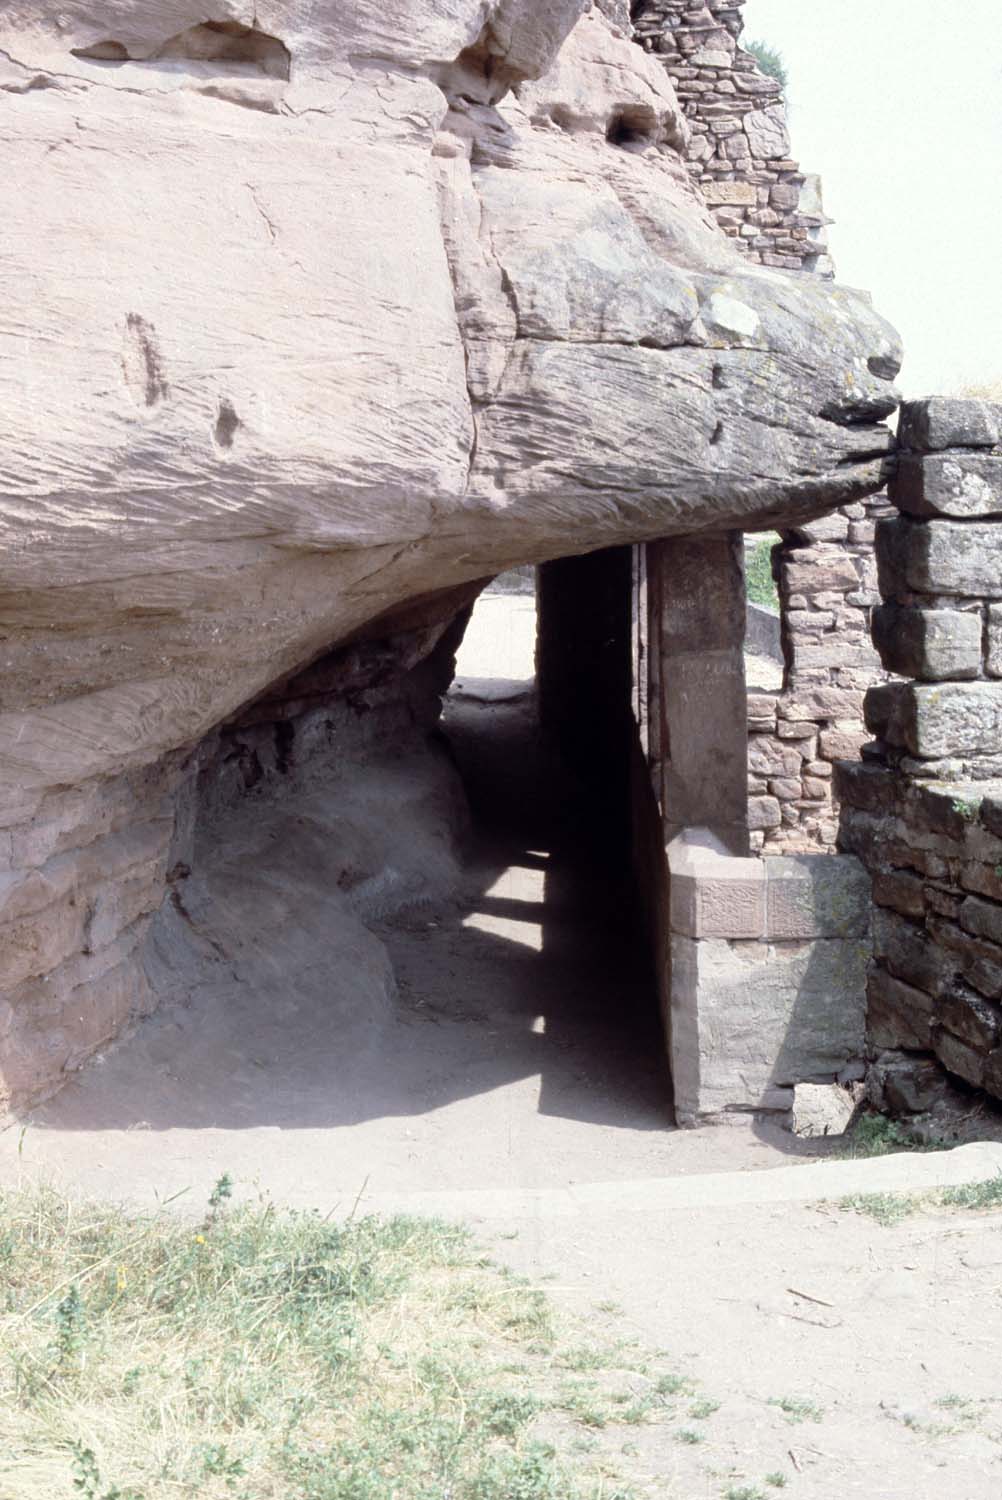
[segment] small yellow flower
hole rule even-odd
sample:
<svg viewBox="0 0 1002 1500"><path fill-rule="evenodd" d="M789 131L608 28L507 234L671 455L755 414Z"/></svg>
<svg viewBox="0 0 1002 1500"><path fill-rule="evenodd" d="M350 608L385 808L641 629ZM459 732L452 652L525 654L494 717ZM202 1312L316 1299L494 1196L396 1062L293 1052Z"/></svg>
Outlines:
<svg viewBox="0 0 1002 1500"><path fill-rule="evenodd" d="M120 1293L125 1290L127 1283L127 1272L124 1266L117 1267L116 1286L116 1290Z"/></svg>
<svg viewBox="0 0 1002 1500"><path fill-rule="evenodd" d="M195 1242L198 1244L205 1244L206 1240L204 1235L200 1234L195 1236Z"/></svg>

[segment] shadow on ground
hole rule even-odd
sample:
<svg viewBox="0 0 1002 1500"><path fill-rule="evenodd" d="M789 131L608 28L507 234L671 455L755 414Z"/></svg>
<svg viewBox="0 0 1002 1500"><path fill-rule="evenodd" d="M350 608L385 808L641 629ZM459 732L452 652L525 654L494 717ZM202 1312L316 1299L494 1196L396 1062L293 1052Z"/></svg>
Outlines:
<svg viewBox="0 0 1002 1500"><path fill-rule="evenodd" d="M488 1156L505 1149L505 1138L530 1132L533 1114L642 1134L666 1132L672 1125L670 1091L649 967L623 862L603 836L603 819L536 732L531 693L499 704L455 696L446 704L446 750L460 766L474 814L474 832L458 897L414 906L369 926L391 955L397 998L376 1002L378 960L362 953L357 970L368 990L332 1001L334 976L315 962L301 966L291 986L282 959L286 945L319 933L336 918L304 901L295 922L268 935L271 963L268 987L249 988L233 955L205 948L209 982L185 1003L167 1004L32 1115L33 1127L56 1131L282 1128L288 1130L350 1126L392 1118L418 1118L506 1090L493 1113L460 1111ZM301 859L314 857L304 830ZM252 891L256 877L249 868L241 885Z"/></svg>

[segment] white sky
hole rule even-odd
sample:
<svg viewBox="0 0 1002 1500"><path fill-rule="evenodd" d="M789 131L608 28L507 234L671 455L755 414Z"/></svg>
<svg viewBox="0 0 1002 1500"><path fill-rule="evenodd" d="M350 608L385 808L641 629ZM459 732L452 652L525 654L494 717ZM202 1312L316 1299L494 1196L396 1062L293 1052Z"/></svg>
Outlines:
<svg viewBox="0 0 1002 1500"><path fill-rule="evenodd" d="M872 291L875 305L902 333L907 357L899 384L910 397L949 391L966 384L1002 380L1002 0L746 0L744 41L764 40L782 53L789 75L793 153L805 171L822 174L826 212L836 221L829 231L838 280Z"/></svg>

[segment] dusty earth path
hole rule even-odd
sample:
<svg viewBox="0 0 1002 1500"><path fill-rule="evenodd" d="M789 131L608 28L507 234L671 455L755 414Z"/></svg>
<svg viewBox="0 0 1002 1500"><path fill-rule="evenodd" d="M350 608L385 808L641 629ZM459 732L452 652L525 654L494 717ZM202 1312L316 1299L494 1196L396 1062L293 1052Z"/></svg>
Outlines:
<svg viewBox="0 0 1002 1500"><path fill-rule="evenodd" d="M500 1260L527 1275L585 1328L579 1379L585 1402L608 1383L594 1351L623 1338L660 1353L679 1376L678 1391L654 1423L601 1427L582 1439L644 1494L676 1500L764 1500L779 1493L809 1500L994 1500L1002 1487L1002 1215L927 1208L888 1226L870 1213L887 1214L901 1195L926 1194L934 1184L992 1177L1002 1171L1002 1146L980 1142L943 1153L787 1166L763 1173L710 1173L641 1182L595 1184L576 1191L415 1194L372 1200L372 1206L464 1217ZM643 1397L648 1384L638 1375L634 1393Z"/></svg>
<svg viewBox="0 0 1002 1500"><path fill-rule="evenodd" d="M0 1141L0 1183L48 1178L76 1191L146 1204L186 1190L198 1207L223 1171L247 1194L262 1192L289 1206L431 1213L467 1221L501 1259L547 1290L595 1345L626 1338L668 1353L680 1386L656 1423L582 1430L576 1440L597 1446L643 1493L681 1500L755 1500L781 1492L811 1500L996 1500L1002 1486L1002 1214L920 1213L891 1228L839 1204L848 1196L990 1177L1002 1169L1002 1147L984 1144L938 1154L855 1162L811 1161L812 1151L774 1126L675 1131L645 954L635 932L627 890L601 841L593 841L570 782L535 733L527 681L496 666L485 681L466 675L447 708L446 728L479 817L459 896L399 915L377 929L392 958L400 994L393 1015L363 1057L339 1047L322 1006L300 1008L294 1022L259 1005L162 1010Z"/></svg>
<svg viewBox="0 0 1002 1500"><path fill-rule="evenodd" d="M371 1022L330 1006L322 977L288 997L285 934L255 972L256 994L229 975L215 990L161 1009L73 1077L60 1094L0 1137L0 1177L28 1169L93 1193L144 1198L206 1188L224 1171L298 1204L351 1203L360 1191L541 1186L766 1164L783 1160L795 1144L783 1131L682 1133L675 1130L652 983L623 870L594 832L594 807L536 733L531 685L532 605L502 600L503 620L489 614L471 653L484 678L462 672L445 710L445 730L476 815L459 890L433 905L426 901L370 925L390 955L399 994Z"/></svg>

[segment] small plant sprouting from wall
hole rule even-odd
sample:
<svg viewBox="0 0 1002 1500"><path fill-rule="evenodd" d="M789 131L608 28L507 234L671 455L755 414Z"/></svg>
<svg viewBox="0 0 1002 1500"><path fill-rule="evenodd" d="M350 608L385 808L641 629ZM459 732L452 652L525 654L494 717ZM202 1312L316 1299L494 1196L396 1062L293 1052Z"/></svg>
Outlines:
<svg viewBox="0 0 1002 1500"><path fill-rule="evenodd" d="M777 81L785 91L788 85L788 74L785 62L782 55L779 51L763 41L754 41L743 45L745 50L755 57L763 73Z"/></svg>

